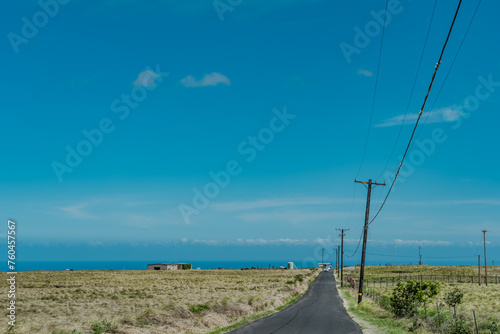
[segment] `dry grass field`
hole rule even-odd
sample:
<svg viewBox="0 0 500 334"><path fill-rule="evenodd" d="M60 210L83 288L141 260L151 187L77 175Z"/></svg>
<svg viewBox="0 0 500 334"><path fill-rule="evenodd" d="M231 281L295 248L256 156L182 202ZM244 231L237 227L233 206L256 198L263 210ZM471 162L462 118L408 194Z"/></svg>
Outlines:
<svg viewBox="0 0 500 334"><path fill-rule="evenodd" d="M436 311L436 303L439 304L441 314L443 321L449 321L453 312L446 304L444 299L445 295L457 287L464 293L463 302L456 308L458 317L465 320L472 329L473 325L473 312L474 310L479 325L494 322L500 326L500 284L479 285L476 283L449 283L441 282L440 287L440 293L436 296L432 298L432 302L427 305L428 316L435 315ZM366 283L364 291L366 296L371 292L375 292L381 296L391 296L394 286L387 286L383 283L372 283L378 281L382 277L387 277L411 275L436 275L441 278L444 275L454 275L458 276L477 275L477 267L471 266L416 266L374 266L366 267L365 276L370 282ZM359 267L346 269L344 274L358 279L359 275ZM488 273L491 283L493 275L500 275L500 266L488 267ZM372 313L381 315L387 312L372 303L368 306ZM429 333L429 328L422 328L416 332L424 333ZM420 316L425 317L423 305L420 305ZM489 333L490 331L480 331L482 333Z"/></svg>
<svg viewBox="0 0 500 334"><path fill-rule="evenodd" d="M24 272L17 273L17 313L18 321L13 333L49 333L53 334L102 333L205 333L231 324L237 321L260 312L274 310L305 292L309 283L319 274L319 270L301 269L297 270L200 270L174 271L52 271ZM0 298L1 305L8 305L7 296L4 292ZM2 279L2 291L8 291L6 281ZM8 311L4 311L5 319ZM5 320L2 326L7 326Z"/></svg>
<svg viewBox="0 0 500 334"><path fill-rule="evenodd" d="M478 266L453 266L431 265L392 265L388 266L366 266L365 277L379 277L381 276L386 277L404 275L477 275L478 270ZM355 277L359 275L360 266L346 268L344 272ZM496 276L496 275L500 276L500 266L488 266L488 275ZM484 267L481 267L481 273L484 277Z"/></svg>

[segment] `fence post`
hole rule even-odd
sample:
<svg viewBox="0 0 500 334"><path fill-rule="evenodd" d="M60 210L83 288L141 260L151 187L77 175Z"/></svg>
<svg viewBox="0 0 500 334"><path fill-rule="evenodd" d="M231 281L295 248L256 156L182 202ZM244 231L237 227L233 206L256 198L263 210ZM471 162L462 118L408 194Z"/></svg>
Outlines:
<svg viewBox="0 0 500 334"><path fill-rule="evenodd" d="M437 301L436 303L437 312L438 318L438 326L440 329L440 320L439 307Z"/></svg>
<svg viewBox="0 0 500 334"><path fill-rule="evenodd" d="M480 333L478 332L478 328L474 309L473 311L474 320L475 326L476 334Z"/></svg>
<svg viewBox="0 0 500 334"><path fill-rule="evenodd" d="M457 328L457 319L456 312L456 308L454 305L454 311L455 325Z"/></svg>

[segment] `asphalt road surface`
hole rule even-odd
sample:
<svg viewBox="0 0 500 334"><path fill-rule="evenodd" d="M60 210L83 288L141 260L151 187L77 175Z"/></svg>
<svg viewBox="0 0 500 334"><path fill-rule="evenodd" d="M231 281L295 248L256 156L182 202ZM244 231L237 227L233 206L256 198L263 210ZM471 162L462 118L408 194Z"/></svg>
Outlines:
<svg viewBox="0 0 500 334"><path fill-rule="evenodd" d="M313 334L333 333L346 334L354 333L358 334L362 333L358 325L350 318L345 309L335 287L336 283L332 272L322 272L313 284L309 288L305 294L295 303L281 311L255 321L230 332L234 334Z"/></svg>

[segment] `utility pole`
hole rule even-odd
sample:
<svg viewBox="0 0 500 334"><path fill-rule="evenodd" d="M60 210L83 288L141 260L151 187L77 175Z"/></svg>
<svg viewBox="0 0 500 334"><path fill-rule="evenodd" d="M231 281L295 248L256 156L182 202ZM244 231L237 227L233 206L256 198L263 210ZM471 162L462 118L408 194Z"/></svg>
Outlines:
<svg viewBox="0 0 500 334"><path fill-rule="evenodd" d="M478 253L478 282L480 286L481 284L481 265L480 256Z"/></svg>
<svg viewBox="0 0 500 334"><path fill-rule="evenodd" d="M335 247L336 256L335 259L336 264L335 268L337 268L338 262L337 263L338 256L337 247ZM334 272L335 274L335 269Z"/></svg>
<svg viewBox="0 0 500 334"><path fill-rule="evenodd" d="M339 275L339 270L340 254L340 245L338 245L337 248L337 258L338 256L337 261L337 275Z"/></svg>
<svg viewBox="0 0 500 334"><path fill-rule="evenodd" d="M482 230L484 239L484 254L485 272L485 281L486 287L488 284L487 267L486 250L486 246L485 233L488 231L486 230Z"/></svg>
<svg viewBox="0 0 500 334"><path fill-rule="evenodd" d="M421 246L419 246L419 265L423 264L422 263L421 258L422 260L421 251Z"/></svg>
<svg viewBox="0 0 500 334"><path fill-rule="evenodd" d="M367 185L368 192L367 193L367 200L365 216L365 221L363 239L363 244L361 264L360 271L359 290L358 297L358 303L362 302L363 289L364 271L366 251L366 247L368 231L369 219L370 202L371 196L372 185L379 185L386 186L385 181L383 184L374 182L370 178L368 182L362 181L358 181L355 178L355 183L360 183L366 186Z"/></svg>
<svg viewBox="0 0 500 334"><path fill-rule="evenodd" d="M324 268L324 248L322 248L322 265Z"/></svg>
<svg viewBox="0 0 500 334"><path fill-rule="evenodd" d="M341 275L341 288L343 285L343 253L344 255L343 246L343 239L345 235L344 231L347 231L351 229L348 229L337 228L335 229L341 231L341 235L340 233L341 239L341 255L340 253L341 261L340 269Z"/></svg>

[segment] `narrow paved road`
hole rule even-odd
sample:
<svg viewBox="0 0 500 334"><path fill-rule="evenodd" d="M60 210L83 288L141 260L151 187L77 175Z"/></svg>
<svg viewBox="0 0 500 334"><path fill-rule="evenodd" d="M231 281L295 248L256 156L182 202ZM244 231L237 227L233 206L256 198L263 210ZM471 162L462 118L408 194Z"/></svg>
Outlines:
<svg viewBox="0 0 500 334"><path fill-rule="evenodd" d="M353 333L361 334L362 332L357 324L349 317L344 308L335 286L336 282L331 272L322 272L313 284L309 288L305 294L295 303L283 310L279 312L258 320L230 332L234 334L314 334L332 333L347 334Z"/></svg>

